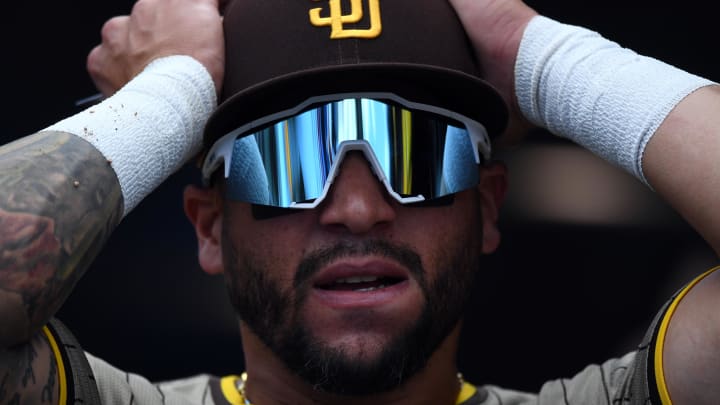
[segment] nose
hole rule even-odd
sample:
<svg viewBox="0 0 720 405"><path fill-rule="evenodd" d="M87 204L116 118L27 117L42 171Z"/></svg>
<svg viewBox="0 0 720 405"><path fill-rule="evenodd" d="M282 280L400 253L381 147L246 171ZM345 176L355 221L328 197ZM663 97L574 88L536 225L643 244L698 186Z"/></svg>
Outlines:
<svg viewBox="0 0 720 405"><path fill-rule="evenodd" d="M372 172L369 163L361 152L355 151L347 154L333 183L325 199L319 207L321 211L319 220L323 226L339 228L354 234L366 233L378 227L391 223L396 218L396 202L387 192L384 186Z"/></svg>

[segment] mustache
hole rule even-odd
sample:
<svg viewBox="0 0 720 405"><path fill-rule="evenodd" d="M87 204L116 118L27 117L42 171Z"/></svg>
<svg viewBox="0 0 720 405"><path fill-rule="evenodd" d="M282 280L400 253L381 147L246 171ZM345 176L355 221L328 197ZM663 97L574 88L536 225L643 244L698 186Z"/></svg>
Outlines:
<svg viewBox="0 0 720 405"><path fill-rule="evenodd" d="M294 287L298 288L306 283L325 266L339 259L343 258L373 255L392 260L407 268L421 286L425 286L425 273L420 256L411 248L400 244L393 243L380 239L368 239L355 241L343 240L326 247L318 249L306 255L299 263L293 282Z"/></svg>

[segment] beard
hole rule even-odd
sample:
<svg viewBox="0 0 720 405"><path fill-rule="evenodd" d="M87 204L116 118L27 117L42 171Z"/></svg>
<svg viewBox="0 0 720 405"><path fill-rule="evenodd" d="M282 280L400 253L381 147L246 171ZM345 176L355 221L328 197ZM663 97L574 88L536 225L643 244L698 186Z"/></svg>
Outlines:
<svg viewBox="0 0 720 405"><path fill-rule="evenodd" d="M410 248L380 239L340 241L330 246L310 252L303 257L297 267L291 288L284 289L272 276L274 270L270 266L258 264L251 255L240 256L227 232L228 224L224 223L222 242L227 286L233 306L244 323L294 373L318 390L338 395L361 396L389 391L401 385L409 378L424 368L431 356L459 322L470 298L480 254L473 246L458 247L452 254L441 252L435 279L428 281L419 255ZM362 358L341 347L330 347L308 329L300 313L307 296L313 287L308 281L326 265L340 258L368 254L376 255L395 261L408 269L419 285L425 298L423 307L417 319L395 333L372 358Z"/></svg>

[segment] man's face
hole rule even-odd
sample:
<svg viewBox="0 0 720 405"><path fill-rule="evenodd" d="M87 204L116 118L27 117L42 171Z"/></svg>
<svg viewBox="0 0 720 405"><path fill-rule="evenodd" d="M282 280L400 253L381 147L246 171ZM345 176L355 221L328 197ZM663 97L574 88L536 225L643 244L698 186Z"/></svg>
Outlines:
<svg viewBox="0 0 720 405"><path fill-rule="evenodd" d="M403 206L390 197L361 154L349 154L325 201L314 209L260 218L250 204L227 201L223 202L220 237L224 270L232 301L245 325L293 371L315 387L333 393L359 395L391 389L422 368L432 354L457 324L471 291L480 256L497 245L494 223L496 208L492 207L492 237L483 236L483 216L491 199L498 197L483 192L481 187L456 194L448 203L431 206Z"/></svg>

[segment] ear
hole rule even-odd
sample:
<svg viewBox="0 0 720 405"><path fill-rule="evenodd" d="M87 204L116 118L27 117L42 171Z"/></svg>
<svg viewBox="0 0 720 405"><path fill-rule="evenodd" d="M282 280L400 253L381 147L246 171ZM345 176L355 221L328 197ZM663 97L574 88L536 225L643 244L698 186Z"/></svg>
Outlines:
<svg viewBox="0 0 720 405"><path fill-rule="evenodd" d="M480 181L478 185L478 189L481 201L481 205L483 221L483 244L482 251L486 254L494 252L499 245L501 237L497 224L499 216L499 211L507 191L507 169L505 165L499 162L493 162L488 165L480 168Z"/></svg>
<svg viewBox="0 0 720 405"><path fill-rule="evenodd" d="M198 241L198 257L201 268L209 274L218 274L224 271L223 265L221 244L222 210L222 202L216 189L210 188L205 188L189 185L184 189L184 211L195 229Z"/></svg>

